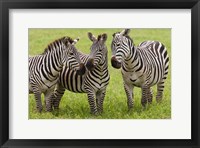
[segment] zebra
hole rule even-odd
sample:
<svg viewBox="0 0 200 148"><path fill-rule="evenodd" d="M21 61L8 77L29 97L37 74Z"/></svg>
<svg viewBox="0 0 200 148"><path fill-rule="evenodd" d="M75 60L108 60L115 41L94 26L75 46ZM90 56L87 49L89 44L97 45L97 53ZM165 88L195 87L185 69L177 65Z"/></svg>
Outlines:
<svg viewBox="0 0 200 148"><path fill-rule="evenodd" d="M66 89L73 92L78 93L87 93L90 110L91 114L96 115L101 114L103 111L103 103L106 92L106 88L109 82L110 76L109 77L108 67L108 63L107 56L108 52L105 43L107 39L107 34L98 35L97 39L93 34L89 32L88 37L93 43L91 46L90 50L91 50L89 55L79 52L80 59L82 60L85 65L86 65L87 69L86 73L83 75L77 75L77 72L73 70L66 67L63 68L60 74L59 81L56 87L56 89L54 95L54 99L53 106L54 104L54 109L58 109L60 101Z"/></svg>
<svg viewBox="0 0 200 148"><path fill-rule="evenodd" d="M52 108L52 103L51 96L52 96L61 70L64 65L67 65L69 68L76 69L78 74L84 74L85 70L84 64L81 61L78 55L77 49L73 45L80 39L72 40L71 38L66 36L56 40L48 45L45 49L45 50L42 54L31 57L29 57L29 94L34 94L36 101L36 107L39 112L41 112L42 111L41 94L44 93L45 97L46 110L51 112Z"/></svg>
<svg viewBox="0 0 200 148"><path fill-rule="evenodd" d="M140 43L138 47L134 47L133 41L128 34L130 33L130 29L125 29L125 30L113 34L113 39L111 45L112 52L111 63L113 67L118 69L122 67L121 71L123 79L125 92L127 97L127 104L129 111L134 105L133 91L134 87L140 87L142 91L142 95L141 104L145 107L147 103L151 103L153 95L152 92L151 87L157 84L157 90L156 101L159 102L162 100L164 85L165 80L166 80L169 68L169 58L166 47L160 42L156 41L145 41Z"/></svg>

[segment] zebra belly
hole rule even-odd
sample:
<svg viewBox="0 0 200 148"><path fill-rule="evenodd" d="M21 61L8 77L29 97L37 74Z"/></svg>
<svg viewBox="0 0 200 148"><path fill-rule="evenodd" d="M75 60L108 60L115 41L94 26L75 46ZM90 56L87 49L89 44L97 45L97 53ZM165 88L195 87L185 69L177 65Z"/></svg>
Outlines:
<svg viewBox="0 0 200 148"><path fill-rule="evenodd" d="M140 72L134 73L136 72L127 72L123 71L122 73L123 79L126 84L131 84L137 87L141 87L144 86L146 78L146 76Z"/></svg>
<svg viewBox="0 0 200 148"><path fill-rule="evenodd" d="M151 75L149 80L147 80L147 75L139 72L135 73L136 72L123 72L122 76L123 75L124 82L127 84L132 84L137 87L141 87L145 85L146 84L148 84L149 87L151 87L157 84L162 78L162 76L159 78L156 77L157 79L154 78L153 74Z"/></svg>
<svg viewBox="0 0 200 148"><path fill-rule="evenodd" d="M51 82L46 80L42 80L44 81L39 83L41 84L36 83L36 85L40 92L43 93L47 91L47 90L51 90L55 89L56 83L57 85L58 78L54 80ZM33 93L33 87L29 82L29 94Z"/></svg>
<svg viewBox="0 0 200 148"><path fill-rule="evenodd" d="M33 90L30 84L29 85L29 94L32 94L33 92Z"/></svg>

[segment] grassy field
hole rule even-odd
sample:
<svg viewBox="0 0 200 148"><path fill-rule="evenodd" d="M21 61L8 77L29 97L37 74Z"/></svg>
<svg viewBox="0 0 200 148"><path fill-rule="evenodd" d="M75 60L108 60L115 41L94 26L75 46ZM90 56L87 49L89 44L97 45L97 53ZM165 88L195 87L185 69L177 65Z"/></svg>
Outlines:
<svg viewBox="0 0 200 148"><path fill-rule="evenodd" d="M69 36L73 38L80 37L80 41L75 45L79 50L84 53L89 53L89 49L92 43L87 36L87 32L91 32L95 35L106 33L108 34L108 38L106 42L108 49L108 67L110 75L110 81L108 86L106 95L104 103L104 111L102 115L98 116L94 116L90 114L89 105L87 99L87 95L85 94L74 93L66 90L60 104L60 110L49 113L45 111L44 101L42 99L43 106L43 110L41 114L36 111L36 105L35 100L33 94L29 95L29 119L94 119L171 119L171 65L169 72L167 80L166 79L164 94L162 102L158 104L155 100L156 90L156 86L153 87L153 103L145 108L143 108L140 102L141 100L141 92L140 88L134 88L134 94L135 104L134 109L128 112L127 104L126 103L127 99L123 87L123 83L121 74L121 70L114 69L111 65L110 61L111 53L111 49L110 47L112 39L112 34L118 31L120 31L123 29L29 29L29 55L36 55L42 53L47 45L54 40L64 36ZM169 57L171 57L171 29L132 29L130 35L136 45L145 40L157 40L161 42L166 46L168 51Z"/></svg>

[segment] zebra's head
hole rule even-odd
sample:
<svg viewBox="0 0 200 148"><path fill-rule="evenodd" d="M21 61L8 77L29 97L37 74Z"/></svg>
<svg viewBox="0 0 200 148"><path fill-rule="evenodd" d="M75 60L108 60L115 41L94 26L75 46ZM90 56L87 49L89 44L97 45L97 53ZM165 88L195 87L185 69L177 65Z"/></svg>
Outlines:
<svg viewBox="0 0 200 148"><path fill-rule="evenodd" d="M105 44L105 42L107 39L107 34L98 35L97 39L93 34L89 32L88 35L88 37L93 43L90 48L91 52L90 50L89 58L86 64L87 69L91 71L92 69L93 71L95 67L100 64L103 65L105 61L106 59L107 61L107 48Z"/></svg>
<svg viewBox="0 0 200 148"><path fill-rule="evenodd" d="M65 52L62 57L62 61L63 65L65 65L70 68L76 70L78 75L82 75L85 74L86 69L85 68L84 64L80 59L78 51L75 46L75 45L79 40L79 38L72 40L72 39L68 37L64 37L63 40L64 49L63 51Z"/></svg>
<svg viewBox="0 0 200 148"><path fill-rule="evenodd" d="M121 62L125 59L130 55L130 48L133 44L133 43L132 39L127 35L130 33L130 29L125 29L125 30L113 34L113 39L111 44L112 54L111 63L113 67L118 69L121 68Z"/></svg>

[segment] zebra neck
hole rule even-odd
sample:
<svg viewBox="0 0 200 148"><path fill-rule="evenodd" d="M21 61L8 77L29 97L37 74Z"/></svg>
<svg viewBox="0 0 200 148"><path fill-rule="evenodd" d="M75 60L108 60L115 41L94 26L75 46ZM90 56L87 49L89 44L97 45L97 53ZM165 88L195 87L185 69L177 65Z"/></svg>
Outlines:
<svg viewBox="0 0 200 148"><path fill-rule="evenodd" d="M105 55L106 57L105 58L105 62L104 60L102 64L99 63L97 67L99 68L97 69L103 70L107 68L108 66L107 55Z"/></svg>
<svg viewBox="0 0 200 148"><path fill-rule="evenodd" d="M133 47L129 48L130 49L130 53L128 57L127 55L127 59L126 57L125 59L122 66L124 67L122 68L126 71L134 71L134 70L137 66L140 61L140 56L138 56L139 54L137 48L138 47L131 46Z"/></svg>
<svg viewBox="0 0 200 148"><path fill-rule="evenodd" d="M52 53L45 54L43 60L43 64L46 65L46 70L50 75L54 77L54 76L58 75L61 70L63 66L63 64L61 62L61 58L57 56L56 52L50 52Z"/></svg>

